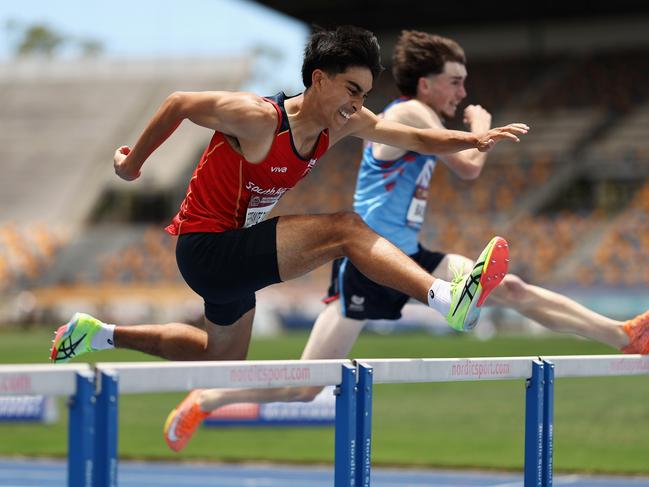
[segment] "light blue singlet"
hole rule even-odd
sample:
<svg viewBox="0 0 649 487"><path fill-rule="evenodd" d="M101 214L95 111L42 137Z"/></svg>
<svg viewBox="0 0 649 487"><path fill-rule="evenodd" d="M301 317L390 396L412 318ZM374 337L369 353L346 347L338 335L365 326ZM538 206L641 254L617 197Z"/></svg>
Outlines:
<svg viewBox="0 0 649 487"><path fill-rule="evenodd" d="M424 220L429 186L435 166L436 160L435 156L408 152L398 159L386 161L376 159L372 152L372 142L365 147L359 170L354 198L354 209L373 230L388 239L405 253L411 255L418 251L418 235ZM408 100L408 98L399 98L388 105L385 110L394 105Z"/></svg>

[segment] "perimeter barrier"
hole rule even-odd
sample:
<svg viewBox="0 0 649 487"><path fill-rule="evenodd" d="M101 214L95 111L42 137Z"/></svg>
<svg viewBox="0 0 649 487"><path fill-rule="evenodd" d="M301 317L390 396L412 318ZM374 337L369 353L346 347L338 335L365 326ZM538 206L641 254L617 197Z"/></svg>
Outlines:
<svg viewBox="0 0 649 487"><path fill-rule="evenodd" d="M599 355L592 356L505 357L501 358L353 360L197 362L129 363L98 363L93 371L88 365L0 365L0 394L40 394L69 397L68 487L117 487L118 455L118 400L120 394L184 391L196 388L263 388L335 385L336 406L334 458L334 487L365 487L370 485L371 457L372 384L504 380L524 380L526 393L524 487L551 487L553 474L554 378L575 377L649 375L649 357L637 355Z"/></svg>

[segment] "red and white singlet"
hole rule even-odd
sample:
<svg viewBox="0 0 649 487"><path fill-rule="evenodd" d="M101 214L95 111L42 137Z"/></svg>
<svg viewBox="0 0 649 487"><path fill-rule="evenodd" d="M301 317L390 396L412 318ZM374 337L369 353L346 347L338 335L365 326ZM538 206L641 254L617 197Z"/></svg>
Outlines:
<svg viewBox="0 0 649 487"><path fill-rule="evenodd" d="M220 232L255 225L266 217L280 198L310 171L329 146L329 135L326 129L320 135L311 159L303 159L295 150L284 106L285 94L280 93L265 100L273 104L277 111L279 122L274 141L266 158L261 163L251 163L232 148L222 133L216 131L191 178L186 196L178 213L165 231L173 235L196 232Z"/></svg>

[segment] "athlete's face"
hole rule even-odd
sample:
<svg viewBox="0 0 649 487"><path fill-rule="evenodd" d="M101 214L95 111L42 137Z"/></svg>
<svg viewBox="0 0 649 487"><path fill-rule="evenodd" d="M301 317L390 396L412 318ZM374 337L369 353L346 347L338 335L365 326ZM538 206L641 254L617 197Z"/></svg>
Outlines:
<svg viewBox="0 0 649 487"><path fill-rule="evenodd" d="M339 128L346 124L355 113L361 110L367 96L372 87L373 78L370 70L365 67L350 67L346 71L333 75L317 70L314 74L314 82L317 82L321 109L327 126L333 128Z"/></svg>
<svg viewBox="0 0 649 487"><path fill-rule="evenodd" d="M463 64L456 62L446 62L442 73L426 77L420 79L418 89L418 97L435 111L440 117L449 119L454 117L458 106L467 95L464 84L467 76L467 72L466 68Z"/></svg>

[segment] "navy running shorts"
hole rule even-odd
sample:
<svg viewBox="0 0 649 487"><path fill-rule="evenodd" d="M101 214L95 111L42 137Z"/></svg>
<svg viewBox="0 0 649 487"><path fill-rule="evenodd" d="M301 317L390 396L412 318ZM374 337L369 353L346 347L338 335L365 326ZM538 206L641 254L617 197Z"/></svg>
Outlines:
<svg viewBox="0 0 649 487"><path fill-rule="evenodd" d="M378 284L364 276L347 258L339 258L333 262L331 281L327 296L323 301L327 303L340 299L343 316L356 320L377 319L397 320L401 318L401 310L410 298L405 294L388 287ZM426 270L431 273L436 269L446 254L429 251L420 245L418 251L410 257Z"/></svg>
<svg viewBox="0 0 649 487"><path fill-rule="evenodd" d="M277 263L276 228L278 217L258 223L252 227L219 232L204 232L183 234L179 236L176 248L176 258L179 269L184 279L191 288L205 300L205 317L213 323L226 326L232 324L248 311L254 308L256 303L255 292L269 285L281 282Z"/></svg>

